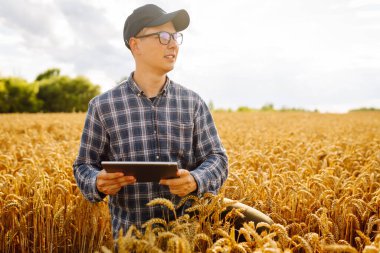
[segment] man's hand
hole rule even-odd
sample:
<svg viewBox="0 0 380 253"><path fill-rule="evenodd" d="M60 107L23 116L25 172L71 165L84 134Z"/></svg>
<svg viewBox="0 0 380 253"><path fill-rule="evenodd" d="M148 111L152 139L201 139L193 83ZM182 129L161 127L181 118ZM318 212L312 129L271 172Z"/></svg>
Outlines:
<svg viewBox="0 0 380 253"><path fill-rule="evenodd" d="M169 179L161 179L159 183L163 185L165 185L169 186L170 192L181 197L183 197L196 190L197 190L197 184L194 178L190 173L188 170L183 169L179 169L176 175L180 177L179 178Z"/></svg>
<svg viewBox="0 0 380 253"><path fill-rule="evenodd" d="M117 193L122 187L126 185L135 183L136 181L135 177L131 176L124 176L124 174L120 172L114 173L108 173L104 170L102 170L97 176L96 184L98 191L108 195L113 195Z"/></svg>

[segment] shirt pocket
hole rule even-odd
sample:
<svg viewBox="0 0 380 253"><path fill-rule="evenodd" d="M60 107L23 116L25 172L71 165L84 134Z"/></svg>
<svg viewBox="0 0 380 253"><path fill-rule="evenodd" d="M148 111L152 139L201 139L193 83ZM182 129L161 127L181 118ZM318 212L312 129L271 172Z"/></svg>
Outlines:
<svg viewBox="0 0 380 253"><path fill-rule="evenodd" d="M190 122L189 123L185 123L171 122L168 126L167 139L168 137L168 148L171 156L177 157L178 160L184 160L189 161L192 153L193 140L193 136L194 124Z"/></svg>

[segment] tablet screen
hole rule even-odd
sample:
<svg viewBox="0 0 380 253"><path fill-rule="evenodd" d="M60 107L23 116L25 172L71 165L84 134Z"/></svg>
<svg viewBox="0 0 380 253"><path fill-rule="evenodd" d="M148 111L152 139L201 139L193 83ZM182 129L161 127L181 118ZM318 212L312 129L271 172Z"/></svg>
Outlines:
<svg viewBox="0 0 380 253"><path fill-rule="evenodd" d="M136 178L137 182L158 182L162 179L175 178L178 170L178 166L177 162L144 162L106 161L102 161L101 164L104 169L109 173L118 172L122 172L126 175L133 176Z"/></svg>

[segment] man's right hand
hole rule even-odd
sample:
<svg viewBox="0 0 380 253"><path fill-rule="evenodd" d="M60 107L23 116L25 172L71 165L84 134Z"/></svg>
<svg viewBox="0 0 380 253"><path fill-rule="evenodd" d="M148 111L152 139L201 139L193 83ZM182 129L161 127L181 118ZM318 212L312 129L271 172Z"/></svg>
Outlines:
<svg viewBox="0 0 380 253"><path fill-rule="evenodd" d="M113 195L117 193L122 187L126 185L135 183L136 181L135 177L131 176L124 176L124 174L120 172L114 173L108 173L104 170L102 170L97 176L96 184L98 191L108 195Z"/></svg>

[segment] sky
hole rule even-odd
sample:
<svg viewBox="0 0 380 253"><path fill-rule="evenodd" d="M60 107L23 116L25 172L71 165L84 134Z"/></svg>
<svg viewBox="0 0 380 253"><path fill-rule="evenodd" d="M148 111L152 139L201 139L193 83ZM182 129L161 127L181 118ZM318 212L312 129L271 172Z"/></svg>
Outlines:
<svg viewBox="0 0 380 253"><path fill-rule="evenodd" d="M168 12L186 8L190 16L190 26L183 32L184 38L174 70L167 74L171 79L197 92L207 103L212 102L216 108L235 109L241 106L259 108L266 104L273 104L275 108L300 108L322 112L343 113L353 108L366 107L380 107L380 0L264 0L228 0L176 0L141 1L133 0L0 0L0 76L20 76L31 82L40 73L49 68L60 68L63 75L75 76L82 75L101 86L103 92L109 90L134 70L133 58L123 41L123 28L125 20L137 7L152 2Z"/></svg>

